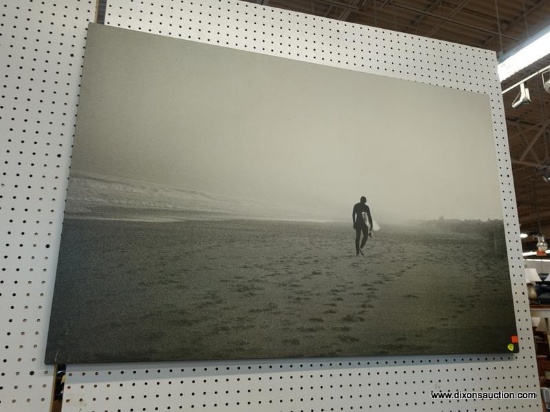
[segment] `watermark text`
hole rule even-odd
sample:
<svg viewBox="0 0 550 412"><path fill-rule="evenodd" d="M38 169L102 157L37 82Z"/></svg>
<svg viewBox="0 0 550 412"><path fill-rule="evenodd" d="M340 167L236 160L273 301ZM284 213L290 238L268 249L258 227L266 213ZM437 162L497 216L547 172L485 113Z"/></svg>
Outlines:
<svg viewBox="0 0 550 412"><path fill-rule="evenodd" d="M537 399L538 396L536 392L514 392L494 391L496 392L482 391L479 392L471 391L437 392L431 391L431 399L454 399L458 400L463 399L499 399L503 400L520 399Z"/></svg>

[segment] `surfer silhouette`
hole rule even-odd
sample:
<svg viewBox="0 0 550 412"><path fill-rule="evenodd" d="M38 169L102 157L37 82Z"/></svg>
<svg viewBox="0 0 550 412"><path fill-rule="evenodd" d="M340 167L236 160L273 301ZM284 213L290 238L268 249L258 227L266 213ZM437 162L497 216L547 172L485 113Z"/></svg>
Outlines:
<svg viewBox="0 0 550 412"><path fill-rule="evenodd" d="M355 244L356 248L356 253L358 256L360 252L363 255L362 249L365 245L367 241L369 236L372 237L372 230L373 224L369 206L366 205L367 199L363 195L360 199L360 202L354 205L352 214L353 226L356 232ZM364 235L361 241L361 233ZM368 219L368 227L366 221Z"/></svg>

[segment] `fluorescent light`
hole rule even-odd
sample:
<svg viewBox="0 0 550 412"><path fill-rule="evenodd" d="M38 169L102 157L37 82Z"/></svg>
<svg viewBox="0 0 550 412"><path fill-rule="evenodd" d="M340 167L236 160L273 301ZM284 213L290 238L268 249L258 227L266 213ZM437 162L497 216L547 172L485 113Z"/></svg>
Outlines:
<svg viewBox="0 0 550 412"><path fill-rule="evenodd" d="M501 82L508 78L522 69L528 66L547 55L550 54L550 27L549 27L530 38L525 42L505 55L503 60L498 66L498 73Z"/></svg>
<svg viewBox="0 0 550 412"><path fill-rule="evenodd" d="M524 239L528 237L529 235L526 233L520 233L520 238Z"/></svg>

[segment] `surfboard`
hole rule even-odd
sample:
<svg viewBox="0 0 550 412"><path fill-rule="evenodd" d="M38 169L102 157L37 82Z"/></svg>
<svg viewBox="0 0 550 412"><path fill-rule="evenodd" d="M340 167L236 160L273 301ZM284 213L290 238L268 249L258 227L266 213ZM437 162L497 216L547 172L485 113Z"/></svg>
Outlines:
<svg viewBox="0 0 550 412"><path fill-rule="evenodd" d="M373 219L372 218L373 227L370 229L373 231L378 231L381 229L378 223ZM367 224L367 226L369 226L367 213L363 211L362 215L363 219Z"/></svg>

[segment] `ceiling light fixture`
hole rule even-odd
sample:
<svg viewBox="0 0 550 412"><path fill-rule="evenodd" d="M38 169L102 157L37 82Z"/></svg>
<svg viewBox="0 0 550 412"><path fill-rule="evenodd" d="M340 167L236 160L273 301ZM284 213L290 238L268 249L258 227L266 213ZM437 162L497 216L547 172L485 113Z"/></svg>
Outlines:
<svg viewBox="0 0 550 412"><path fill-rule="evenodd" d="M525 83L521 83L520 87L520 91L516 98L514 100L512 104L512 108L517 108L525 104L527 104L531 102L529 90L526 86L525 88Z"/></svg>
<svg viewBox="0 0 550 412"><path fill-rule="evenodd" d="M498 65L498 72L501 83L502 82L522 69L530 65L550 53L550 26L531 37L509 52L502 56Z"/></svg>
<svg viewBox="0 0 550 412"><path fill-rule="evenodd" d="M543 85L546 90L547 86L550 89L550 65L522 79L513 85L509 87L503 91L502 92L503 95L508 92L512 90L536 76L537 76L542 73ZM547 73L549 76L548 80L546 78ZM547 91L550 93L549 89Z"/></svg>
<svg viewBox="0 0 550 412"><path fill-rule="evenodd" d="M546 69L541 73L542 79L543 87L547 93L550 93L550 69ZM548 75L548 77L545 76Z"/></svg>

